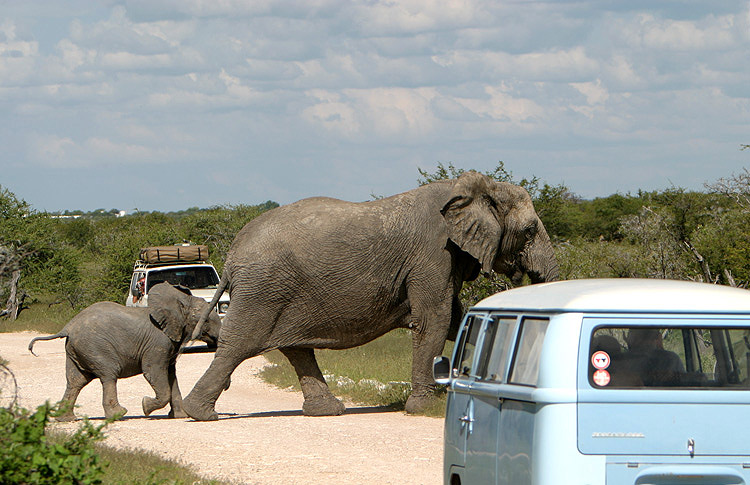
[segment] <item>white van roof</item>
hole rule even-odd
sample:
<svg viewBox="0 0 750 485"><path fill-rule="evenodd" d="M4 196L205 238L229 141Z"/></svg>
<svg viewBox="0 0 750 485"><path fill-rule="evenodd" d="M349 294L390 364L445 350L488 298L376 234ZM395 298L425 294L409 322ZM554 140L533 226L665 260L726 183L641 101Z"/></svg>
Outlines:
<svg viewBox="0 0 750 485"><path fill-rule="evenodd" d="M497 309L539 311L594 312L713 313L711 314L736 313L750 314L750 290L718 285L685 281L654 279L623 279L586 279L562 281L525 286L498 293L481 301L473 307L477 309Z"/></svg>

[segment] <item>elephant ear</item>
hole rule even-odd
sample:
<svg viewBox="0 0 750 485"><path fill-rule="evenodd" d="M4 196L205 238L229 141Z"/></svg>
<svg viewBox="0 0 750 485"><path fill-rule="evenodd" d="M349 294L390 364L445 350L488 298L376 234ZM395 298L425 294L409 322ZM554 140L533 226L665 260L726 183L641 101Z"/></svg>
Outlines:
<svg viewBox="0 0 750 485"><path fill-rule="evenodd" d="M449 237L458 247L478 260L484 272L492 271L494 262L498 255L501 239L503 234L502 217L493 197L495 190L495 183L488 177L473 171L464 173L456 179L450 199L444 206L441 211L447 223Z"/></svg>
<svg viewBox="0 0 750 485"><path fill-rule="evenodd" d="M185 314L185 300L187 297L182 290L167 283L160 283L152 288L148 294L148 304L150 311L150 317L153 323L159 328L174 342L182 342L184 331L187 320Z"/></svg>

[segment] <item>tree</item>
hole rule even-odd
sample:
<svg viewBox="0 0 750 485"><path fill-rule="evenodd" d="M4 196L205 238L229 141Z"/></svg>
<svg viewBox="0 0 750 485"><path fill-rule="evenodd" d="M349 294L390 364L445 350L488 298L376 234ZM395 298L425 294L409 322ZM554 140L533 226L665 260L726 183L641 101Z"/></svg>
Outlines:
<svg viewBox="0 0 750 485"><path fill-rule="evenodd" d="M23 266L27 258L35 253L26 237L26 231L25 227L33 216L29 205L24 201L19 199L11 192L0 186L0 290L6 301L5 309L0 310L0 316L7 316L15 320L23 307L23 301L26 294L19 287Z"/></svg>
<svg viewBox="0 0 750 485"><path fill-rule="evenodd" d="M729 177L725 178L721 178L712 184L706 184L705 186L710 192L723 195L734 200L738 207L745 211L750 211L750 173L747 168L743 168L742 172L738 174L733 174ZM750 147L750 145L744 145L745 148Z"/></svg>
<svg viewBox="0 0 750 485"><path fill-rule="evenodd" d="M640 262L643 266L644 274L633 276L664 279L693 279L689 260L685 251L684 242L688 240L686 235L682 234L669 211L663 208L655 209L645 206L638 215L622 217L622 231L632 245L638 248Z"/></svg>

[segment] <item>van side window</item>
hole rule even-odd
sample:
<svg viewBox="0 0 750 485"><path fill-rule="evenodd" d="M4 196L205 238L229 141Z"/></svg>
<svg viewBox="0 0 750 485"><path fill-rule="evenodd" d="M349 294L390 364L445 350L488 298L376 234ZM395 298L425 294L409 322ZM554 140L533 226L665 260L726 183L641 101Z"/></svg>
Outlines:
<svg viewBox="0 0 750 485"><path fill-rule="evenodd" d="M508 360L517 318L512 316L505 316L493 315L487 329L492 329L492 336L489 330L485 338L485 343L482 355L489 356L484 358L479 374L484 379L501 382L505 379L506 369Z"/></svg>
<svg viewBox="0 0 750 485"><path fill-rule="evenodd" d="M459 356L458 363L454 365L454 371L459 375L468 376L475 375L472 371L473 360L476 350L476 346L480 330L482 326L483 316L479 315L473 315L468 317L465 330L463 334Z"/></svg>
<svg viewBox="0 0 750 485"><path fill-rule="evenodd" d="M599 389L626 388L704 388L709 387L750 389L748 374L750 367L750 328L731 328L665 327L634 326L630 327L599 327L593 331L589 353L589 379L592 386Z"/></svg>
<svg viewBox="0 0 750 485"><path fill-rule="evenodd" d="M515 355L511 369L509 382L513 384L518 384L530 386L536 386L538 380L539 368L542 346L548 323L548 319L536 318L525 318L522 320L520 333Z"/></svg>

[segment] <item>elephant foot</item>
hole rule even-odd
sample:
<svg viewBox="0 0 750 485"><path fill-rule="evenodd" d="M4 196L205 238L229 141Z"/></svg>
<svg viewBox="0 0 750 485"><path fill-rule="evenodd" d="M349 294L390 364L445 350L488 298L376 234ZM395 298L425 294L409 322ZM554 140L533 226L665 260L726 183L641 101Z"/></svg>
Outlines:
<svg viewBox="0 0 750 485"><path fill-rule="evenodd" d="M182 409L175 410L172 406L168 414L168 418L187 418L188 416L186 412Z"/></svg>
<svg viewBox="0 0 750 485"><path fill-rule="evenodd" d="M74 421L77 419L75 415L71 412L70 413L66 413L55 417L54 419L59 422L69 422Z"/></svg>
<svg viewBox="0 0 750 485"><path fill-rule="evenodd" d="M182 405L183 410L187 415L189 417L197 421L213 421L218 420L218 415L214 410L213 406L207 405L202 406L194 402L190 395L183 400Z"/></svg>
<svg viewBox="0 0 750 485"><path fill-rule="evenodd" d="M420 414L422 413L435 402L437 398L433 394L427 395L417 395L411 394L407 400L405 406L405 410L407 414Z"/></svg>
<svg viewBox="0 0 750 485"><path fill-rule="evenodd" d="M105 419L120 419L127 414L127 409L119 405L109 409L105 409Z"/></svg>
<svg viewBox="0 0 750 485"><path fill-rule="evenodd" d="M307 399L304 401L302 409L305 416L335 416L342 415L345 411L345 405L339 400L331 395L323 398L323 396L311 399Z"/></svg>
<svg viewBox="0 0 750 485"><path fill-rule="evenodd" d="M149 416L152 412L162 408L167 404L160 404L158 400L145 395L142 400L142 405L143 411L145 416Z"/></svg>

